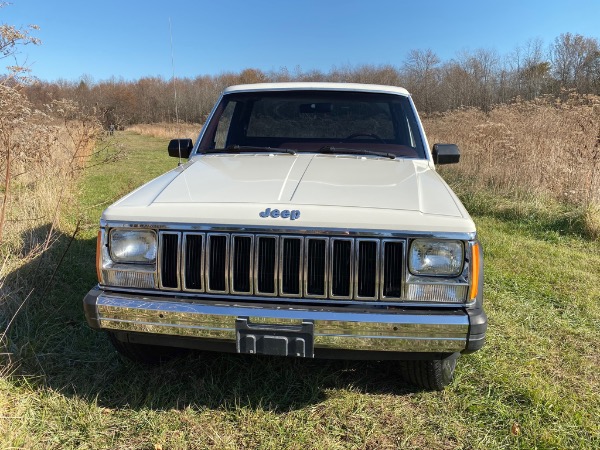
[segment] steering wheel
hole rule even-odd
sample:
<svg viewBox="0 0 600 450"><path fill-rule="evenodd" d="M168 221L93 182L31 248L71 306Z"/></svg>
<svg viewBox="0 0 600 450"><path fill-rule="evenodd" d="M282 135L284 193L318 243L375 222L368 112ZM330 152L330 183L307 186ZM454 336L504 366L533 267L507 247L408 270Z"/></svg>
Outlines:
<svg viewBox="0 0 600 450"><path fill-rule="evenodd" d="M380 137L376 134L372 133L353 133L345 138L345 140L349 140L354 139L360 137L367 137L375 139L382 143L386 143L385 140Z"/></svg>

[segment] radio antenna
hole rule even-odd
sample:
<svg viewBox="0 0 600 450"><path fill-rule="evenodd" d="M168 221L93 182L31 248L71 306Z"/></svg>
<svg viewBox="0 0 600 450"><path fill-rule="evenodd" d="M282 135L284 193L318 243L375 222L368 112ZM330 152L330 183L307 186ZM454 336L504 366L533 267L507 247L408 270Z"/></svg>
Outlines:
<svg viewBox="0 0 600 450"><path fill-rule="evenodd" d="M176 126L179 127L178 107L177 92L175 80L174 58L173 45L172 28L171 19L169 16L170 47L171 49L172 77L172 81L174 92L175 113L176 119ZM181 148L181 139L178 138L178 151L179 157L178 166L182 165Z"/></svg>

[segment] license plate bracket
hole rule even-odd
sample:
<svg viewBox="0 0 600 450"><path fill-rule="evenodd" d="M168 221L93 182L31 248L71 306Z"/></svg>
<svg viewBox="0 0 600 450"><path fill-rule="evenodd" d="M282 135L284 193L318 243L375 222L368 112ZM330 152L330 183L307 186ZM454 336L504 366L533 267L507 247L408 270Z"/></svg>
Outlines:
<svg viewBox="0 0 600 450"><path fill-rule="evenodd" d="M301 325L288 325L251 323L247 317L240 317L236 319L236 347L238 353L280 356L287 356L309 358L314 358L314 326L313 322L307 321L303 321Z"/></svg>

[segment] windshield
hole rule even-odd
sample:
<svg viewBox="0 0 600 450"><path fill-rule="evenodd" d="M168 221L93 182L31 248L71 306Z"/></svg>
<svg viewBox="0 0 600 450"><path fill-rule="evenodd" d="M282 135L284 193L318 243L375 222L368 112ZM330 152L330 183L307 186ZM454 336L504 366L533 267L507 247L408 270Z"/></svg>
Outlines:
<svg viewBox="0 0 600 450"><path fill-rule="evenodd" d="M425 158L425 152L414 111L408 98L401 95L339 91L274 91L235 93L224 95L207 128L199 147L199 153L222 149L227 151L235 146L273 149L282 148L302 152L319 152L324 148L335 148L337 153L343 153L345 148L349 154L356 150L390 153L400 157Z"/></svg>

